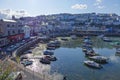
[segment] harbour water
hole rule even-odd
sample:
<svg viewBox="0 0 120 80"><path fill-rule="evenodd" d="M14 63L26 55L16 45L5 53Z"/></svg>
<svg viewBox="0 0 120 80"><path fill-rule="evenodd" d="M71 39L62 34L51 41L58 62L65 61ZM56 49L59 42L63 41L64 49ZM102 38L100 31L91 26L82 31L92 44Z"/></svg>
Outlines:
<svg viewBox="0 0 120 80"><path fill-rule="evenodd" d="M105 56L109 58L109 62L106 64L102 64L103 68L101 69L93 69L86 66L85 66L83 62L88 59L82 51L82 47L81 49L82 43L82 38L79 38L75 40L70 39L70 37L68 41L62 41L62 43L61 47L54 50L54 56L56 56L58 60L53 62L49 65L43 65L38 61L40 60L35 60L32 66L28 66L27 68L29 68L33 70L35 72L42 73L44 77L53 77L53 79L51 80L63 80L62 77L65 76L66 76L67 80L119 80L120 78L119 73L120 75L120 56L116 56L115 51L116 53L116 49L111 45L110 46L110 42L105 42L103 41L99 38L93 37L95 38L91 38L93 42L93 49L94 49L96 53L98 53L103 56ZM35 56L39 56L39 53L37 53L33 55ZM119 41L119 38L112 38L114 39L118 39ZM36 50L35 52L37 52ZM38 50L39 52L39 49Z"/></svg>
<svg viewBox="0 0 120 80"><path fill-rule="evenodd" d="M88 67L84 65L83 61L88 60L88 57L87 59L82 51L81 47L82 43L81 44L82 40L81 38L80 38L76 40L72 40L65 42L63 42L62 46L59 48L55 50L55 55L58 59L58 61L52 63L51 66L51 73L57 71L57 72L62 74L66 76L67 76L67 80L119 80L120 78L119 73L120 75L120 56L116 56L115 53L116 49L115 48L111 46L109 42L103 42L101 39L97 38L92 38L92 40L94 43L94 48L95 52L99 53L101 55L105 56L109 58L109 60L108 64L104 64L102 65L103 67L102 69L98 70L90 68L88 68Z"/></svg>

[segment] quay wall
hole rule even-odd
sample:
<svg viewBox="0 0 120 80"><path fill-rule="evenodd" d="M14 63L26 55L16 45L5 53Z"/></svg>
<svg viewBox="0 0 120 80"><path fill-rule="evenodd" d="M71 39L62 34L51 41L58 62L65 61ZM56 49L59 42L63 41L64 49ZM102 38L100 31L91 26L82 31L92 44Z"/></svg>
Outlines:
<svg viewBox="0 0 120 80"><path fill-rule="evenodd" d="M34 45L39 42L39 38L35 38L35 39L26 43L17 49L12 53L13 58L14 57L22 55L25 50L29 49L29 47Z"/></svg>
<svg viewBox="0 0 120 80"><path fill-rule="evenodd" d="M86 31L82 31L80 32L73 32L69 33L72 35L83 36L87 36L85 35L90 36L95 36L102 35L102 34L106 36L113 36L114 37L115 36L120 37L120 33L116 33L110 32L112 33L108 32L110 33L106 32L92 32Z"/></svg>
<svg viewBox="0 0 120 80"><path fill-rule="evenodd" d="M112 32L98 31L65 31L67 32L55 33L45 34L51 37L64 37L72 35L83 36L97 36L101 35L110 36L115 37L113 36L120 37L120 33L116 32Z"/></svg>

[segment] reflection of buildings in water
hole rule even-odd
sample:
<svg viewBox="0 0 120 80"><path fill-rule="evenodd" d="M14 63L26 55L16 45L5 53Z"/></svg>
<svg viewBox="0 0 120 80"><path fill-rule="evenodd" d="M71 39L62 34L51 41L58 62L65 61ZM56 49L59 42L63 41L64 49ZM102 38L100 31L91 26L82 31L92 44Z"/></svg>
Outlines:
<svg viewBox="0 0 120 80"><path fill-rule="evenodd" d="M114 56L116 55L111 55L109 58L112 62L119 63L118 57Z"/></svg>
<svg viewBox="0 0 120 80"><path fill-rule="evenodd" d="M110 44L109 42L105 42L100 39L100 38L93 37L92 39L91 37L91 39L93 43L93 47L96 48L107 48L112 49L113 48ZM77 40L67 41L62 43L63 48L64 47L71 48L81 47L83 43L81 42L83 41L82 38L78 38Z"/></svg>

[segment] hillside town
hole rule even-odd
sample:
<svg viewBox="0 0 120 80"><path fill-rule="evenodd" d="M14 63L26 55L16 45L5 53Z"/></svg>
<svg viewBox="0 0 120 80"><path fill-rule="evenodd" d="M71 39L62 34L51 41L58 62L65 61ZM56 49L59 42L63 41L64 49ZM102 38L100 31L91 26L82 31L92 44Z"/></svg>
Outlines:
<svg viewBox="0 0 120 80"><path fill-rule="evenodd" d="M120 16L114 13L113 14L97 13L92 13L76 14L72 14L64 13L62 14L44 15L42 15L34 17L27 17L15 18L15 16L12 16L12 19L1 19L0 22L0 47L3 47L9 44L10 44L14 43L23 39L30 38L32 36L42 35L55 36L66 35L70 35L72 33L82 34L83 31L84 33L87 32L89 32L86 34L90 34L92 32L94 34L100 35L106 33L119 36L120 30ZM80 31L81 33L79 33Z"/></svg>
<svg viewBox="0 0 120 80"><path fill-rule="evenodd" d="M17 18L14 14L11 19L8 19L4 18L0 19L0 64L1 62L0 69L0 80L79 80L83 80L83 78L86 80L92 80L93 78L89 76L87 78L82 71L79 71L82 67L83 69L83 72L92 74L91 73L90 71L84 71L85 70L89 70L85 66L89 67L93 69L103 69L103 65L106 70L109 64L110 66L110 61L113 62L118 59L115 57L120 55L120 38L119 40L120 34L120 16L114 13L110 14L106 13L87 13L77 14L61 13L63 14L42 15L34 17L23 17ZM79 72L78 73L82 75L81 79L75 74L78 70ZM103 76L98 80L105 80ZM111 73L109 69L107 74ZM79 67L77 66L81 66L77 69L74 67ZM71 61L75 61L76 64L75 64ZM116 63L113 64L114 68L116 64ZM69 65L72 65L69 70ZM75 72L75 73L71 71L70 70L76 71ZM75 76L75 78L71 76L71 75ZM106 56L106 53L110 53L108 54ZM84 54L79 54L79 53L83 53ZM103 64L107 64L106 66ZM94 76L94 74L91 75ZM99 53L96 52L98 51ZM115 53L114 55L112 54ZM97 80L99 79L94 79ZM116 80L118 79L113 79Z"/></svg>

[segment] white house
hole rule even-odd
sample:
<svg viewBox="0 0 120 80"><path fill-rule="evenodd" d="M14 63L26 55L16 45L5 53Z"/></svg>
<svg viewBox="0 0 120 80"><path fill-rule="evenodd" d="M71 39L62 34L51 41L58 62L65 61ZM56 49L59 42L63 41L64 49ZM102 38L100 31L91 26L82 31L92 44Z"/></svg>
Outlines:
<svg viewBox="0 0 120 80"><path fill-rule="evenodd" d="M31 30L29 26L25 25L23 28L24 32L24 38L30 38L30 32Z"/></svg>

